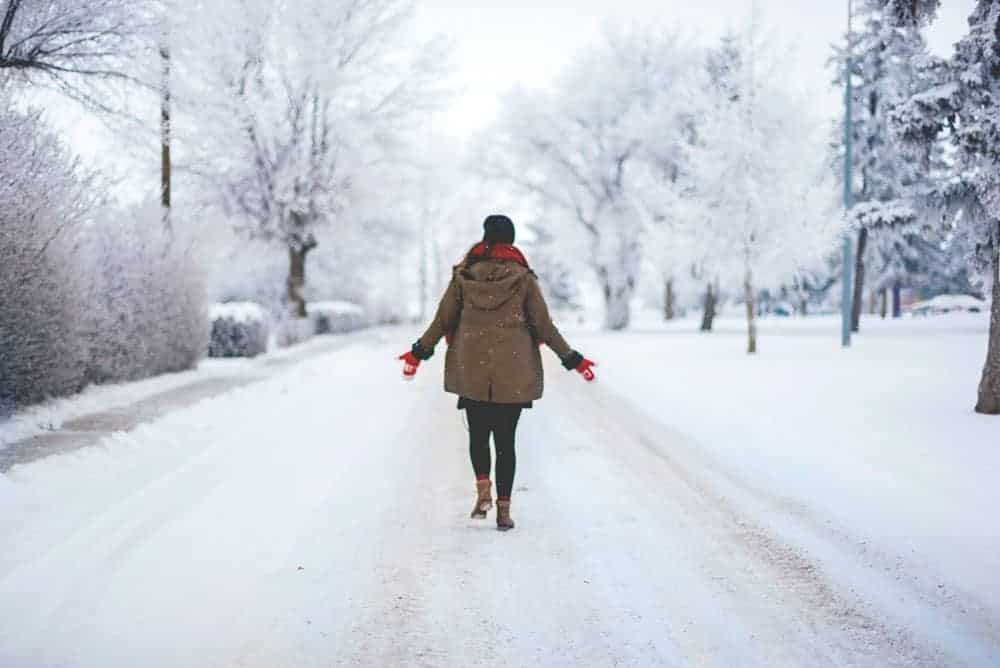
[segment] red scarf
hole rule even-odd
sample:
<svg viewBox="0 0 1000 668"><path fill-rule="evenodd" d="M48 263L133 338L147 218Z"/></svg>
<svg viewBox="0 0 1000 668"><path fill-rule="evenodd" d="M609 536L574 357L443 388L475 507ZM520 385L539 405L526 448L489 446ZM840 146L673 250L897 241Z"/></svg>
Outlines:
<svg viewBox="0 0 1000 668"><path fill-rule="evenodd" d="M468 256L478 258L487 258L513 261L529 269L528 262L520 250L513 245L502 243L489 246L484 242L480 242L471 249Z"/></svg>

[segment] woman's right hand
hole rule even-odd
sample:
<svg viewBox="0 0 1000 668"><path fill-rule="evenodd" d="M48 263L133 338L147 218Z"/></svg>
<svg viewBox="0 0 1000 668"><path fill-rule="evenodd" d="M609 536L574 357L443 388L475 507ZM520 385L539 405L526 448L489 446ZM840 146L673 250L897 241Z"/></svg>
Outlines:
<svg viewBox="0 0 1000 668"><path fill-rule="evenodd" d="M575 371L579 373L587 382L593 382L596 378L593 368L597 366L596 362L594 362L584 357L575 368Z"/></svg>
<svg viewBox="0 0 1000 668"><path fill-rule="evenodd" d="M421 361L410 350L404 354L400 355L398 359L404 362L403 371L403 376L404 380L413 380L420 365Z"/></svg>

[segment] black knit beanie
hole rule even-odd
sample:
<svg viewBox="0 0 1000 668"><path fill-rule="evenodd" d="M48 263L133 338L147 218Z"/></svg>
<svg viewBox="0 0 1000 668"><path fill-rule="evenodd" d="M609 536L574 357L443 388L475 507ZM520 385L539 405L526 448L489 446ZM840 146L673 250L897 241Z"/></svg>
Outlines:
<svg viewBox="0 0 1000 668"><path fill-rule="evenodd" d="M514 225L509 217L502 215L489 215L484 222L484 234L483 241L490 245L497 244L513 244L515 240L515 230Z"/></svg>

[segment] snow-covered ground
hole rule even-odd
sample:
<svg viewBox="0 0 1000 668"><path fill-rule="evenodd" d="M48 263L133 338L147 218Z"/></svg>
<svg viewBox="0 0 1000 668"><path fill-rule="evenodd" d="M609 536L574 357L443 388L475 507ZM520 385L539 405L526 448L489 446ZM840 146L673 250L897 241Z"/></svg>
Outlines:
<svg viewBox="0 0 1000 668"><path fill-rule="evenodd" d="M473 496L461 415L440 388L441 354L422 368L416 383L402 384L395 358L414 334L403 330L391 345L381 336L291 366L266 380L184 408L96 447L14 468L0 484L0 666L654 665L773 666L1000 666L1000 530L997 523L1000 423L970 411L986 341L984 318L950 317L869 323L851 351L840 351L832 319L764 321L758 358L745 357L740 322L723 319L712 336L697 335L690 321L617 335L570 331L571 343L599 361L600 383L591 387L551 364L546 398L522 419L514 513L519 528L505 535L466 518Z"/></svg>

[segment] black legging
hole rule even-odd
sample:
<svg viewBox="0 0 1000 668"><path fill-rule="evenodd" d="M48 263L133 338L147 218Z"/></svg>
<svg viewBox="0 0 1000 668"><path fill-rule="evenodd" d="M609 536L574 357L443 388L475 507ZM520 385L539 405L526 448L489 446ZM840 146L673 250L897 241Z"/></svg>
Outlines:
<svg viewBox="0 0 1000 668"><path fill-rule="evenodd" d="M480 478L489 477L491 467L490 436L492 432L496 453L496 484L498 497L510 497L513 485L516 467L515 434L522 407L517 405L478 403L466 407L469 426L470 442L470 455L475 474Z"/></svg>

